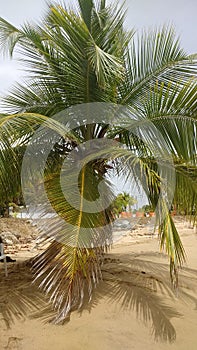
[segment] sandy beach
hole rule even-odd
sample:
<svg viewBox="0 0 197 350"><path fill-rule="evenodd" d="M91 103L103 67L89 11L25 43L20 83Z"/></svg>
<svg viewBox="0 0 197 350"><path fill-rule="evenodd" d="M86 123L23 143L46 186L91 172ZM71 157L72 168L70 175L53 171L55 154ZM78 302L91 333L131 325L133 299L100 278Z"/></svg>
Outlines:
<svg viewBox="0 0 197 350"><path fill-rule="evenodd" d="M103 281L95 291L92 301L79 312L75 311L71 315L70 321L62 326L53 325L50 321L53 317L53 313L46 299L32 283L32 277L27 259L36 253L25 248L19 252L10 255L16 258L18 262L8 264L8 278L4 276L3 264L0 264L0 349L19 350L50 350L54 349L61 350L128 350L132 349L141 350L186 350L196 350L197 346L197 256L196 252L197 242L197 235L191 227L182 220L176 220L187 255L187 262L179 274L179 289L175 294L170 283L168 258L163 254L159 252L159 244L156 236L146 236L146 227L141 228L140 234L126 235L114 245L112 250L106 257L102 268L103 272Z"/></svg>

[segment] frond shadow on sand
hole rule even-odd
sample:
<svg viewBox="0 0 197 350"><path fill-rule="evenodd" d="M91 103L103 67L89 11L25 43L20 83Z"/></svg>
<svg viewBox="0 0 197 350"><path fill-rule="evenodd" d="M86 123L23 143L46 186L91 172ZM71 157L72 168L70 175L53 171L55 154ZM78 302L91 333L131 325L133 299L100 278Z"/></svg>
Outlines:
<svg viewBox="0 0 197 350"><path fill-rule="evenodd" d="M169 306L166 301L166 297L172 299L177 297L171 288L169 277L168 264L153 262L150 259L151 253L133 257L128 262L128 256L120 255L113 259L110 254L104 261L102 268L103 276L103 280L93 292L93 296L91 301L85 298L83 306L79 311L82 314L85 309L91 312L92 308L96 307L103 297L109 303L115 303L122 309L135 312L137 317L148 326L151 325L152 334L156 341L171 342L175 341L176 337L176 330L173 324L172 318L180 318L183 316L178 312L174 306ZM0 318L9 329L16 319L33 318L38 318L45 322L50 322L54 319L55 313L47 298L41 293L35 284L32 284L33 278L31 271L31 263L26 262L9 267L9 274L7 279L3 275L3 269L0 270ZM184 268L180 275L179 298L190 302L197 308L197 298L195 297L196 279L196 271ZM66 321L70 321L68 316Z"/></svg>

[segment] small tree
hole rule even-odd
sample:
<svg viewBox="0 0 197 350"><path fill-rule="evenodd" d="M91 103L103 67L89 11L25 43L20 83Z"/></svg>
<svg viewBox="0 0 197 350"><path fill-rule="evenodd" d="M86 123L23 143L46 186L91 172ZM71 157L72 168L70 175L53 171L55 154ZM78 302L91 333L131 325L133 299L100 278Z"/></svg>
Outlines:
<svg viewBox="0 0 197 350"><path fill-rule="evenodd" d="M127 211L128 208L129 212L131 211L131 207L135 204L137 203L136 199L128 193L126 192L122 192L124 193L119 193L113 203L113 210L115 214L119 216L119 214L123 211Z"/></svg>

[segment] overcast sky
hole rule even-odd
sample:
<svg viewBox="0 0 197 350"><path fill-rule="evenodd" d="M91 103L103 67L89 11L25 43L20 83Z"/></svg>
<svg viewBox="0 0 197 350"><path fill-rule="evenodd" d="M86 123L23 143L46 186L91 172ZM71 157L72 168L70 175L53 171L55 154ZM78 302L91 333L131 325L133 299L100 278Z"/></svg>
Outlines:
<svg viewBox="0 0 197 350"><path fill-rule="evenodd" d="M127 25L131 28L135 27L136 31L142 28L148 28L157 26L165 23L174 25L177 33L181 38L181 42L184 49L189 53L197 52L197 22L196 18L197 10L197 0L126 0L128 10L127 17ZM38 20L41 19L46 7L46 0L0 0L0 16L17 26L24 23L24 21ZM0 94L5 93L9 87L23 75L23 72L19 70L19 67L15 61L10 62L8 58L4 59L0 58ZM77 1L65 0L65 3L72 4Z"/></svg>

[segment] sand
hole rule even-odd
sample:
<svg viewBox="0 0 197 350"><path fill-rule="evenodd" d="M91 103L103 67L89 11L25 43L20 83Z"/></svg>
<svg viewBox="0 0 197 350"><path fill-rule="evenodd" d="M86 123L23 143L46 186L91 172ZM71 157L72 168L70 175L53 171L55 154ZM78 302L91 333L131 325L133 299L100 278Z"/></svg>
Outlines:
<svg viewBox="0 0 197 350"><path fill-rule="evenodd" d="M5 278L2 264L0 264L0 349L19 350L112 350L128 350L132 349L141 350L197 350L197 256L196 252L197 242L197 234L183 222L179 220L177 224L187 253L187 263L179 274L179 287L178 294L173 291L170 284L168 258L163 254L159 253L157 237L145 236L146 228L141 229L141 235L126 236L116 243L110 253L106 257L103 267L103 281L95 292L92 302L86 305L81 312L73 312L69 322L60 327L50 323L52 312L45 298L32 283L32 279L27 260L34 253L27 251L19 252L16 256L18 262L9 264L9 276Z"/></svg>

